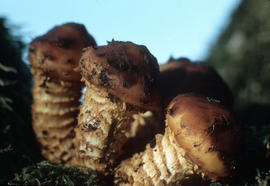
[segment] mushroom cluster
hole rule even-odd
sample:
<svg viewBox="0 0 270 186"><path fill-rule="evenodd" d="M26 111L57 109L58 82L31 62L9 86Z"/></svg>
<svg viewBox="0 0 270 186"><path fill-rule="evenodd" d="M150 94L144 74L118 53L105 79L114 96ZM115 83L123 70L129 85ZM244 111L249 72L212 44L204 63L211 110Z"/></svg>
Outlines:
<svg viewBox="0 0 270 186"><path fill-rule="evenodd" d="M114 176L114 184L119 185L175 185L189 182L195 184L201 183L205 180L214 181L227 179L233 175L235 155L238 145L240 130L238 121L228 109L233 105L233 98L229 89L214 69L202 63L194 63L185 58L171 59L166 64L159 66L156 59L145 46L135 44L131 42L113 41L103 46L97 46L94 40L87 32L84 26L76 23L68 23L63 25L55 27L46 34L33 40L29 48L29 59L34 77L32 115L33 113L33 128L41 148L42 156L54 163L64 163L68 165L78 166L97 171L104 175ZM84 84L86 88L82 106L79 101Z"/></svg>

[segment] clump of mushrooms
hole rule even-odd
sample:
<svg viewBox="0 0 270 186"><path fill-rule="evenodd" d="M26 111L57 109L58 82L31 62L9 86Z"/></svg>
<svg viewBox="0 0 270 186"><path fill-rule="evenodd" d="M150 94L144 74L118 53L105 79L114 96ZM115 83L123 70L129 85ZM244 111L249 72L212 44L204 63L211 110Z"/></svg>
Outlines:
<svg viewBox="0 0 270 186"><path fill-rule="evenodd" d="M230 178L234 170L234 157L239 139L239 124L230 111L218 103L231 107L233 102L232 95L229 89L213 68L201 63L191 63L187 58L181 58L177 60L171 59L167 64L160 66L161 73L156 59L145 46L127 42L113 41L104 46L97 46L94 40L87 32L84 26L76 23L69 23L55 27L43 36L38 37L31 42L28 57L31 64L31 71L34 76L32 116L33 114L33 128L37 139L41 146L41 153L45 158L54 163L64 163L70 165L76 165L95 170L105 175L114 174L114 183L118 185L171 185L184 183L188 180L203 179L214 181ZM167 106L165 133L161 134L155 134L164 130L159 112ZM85 83L86 87L83 105L79 108L82 88ZM155 135L154 140L147 144L143 152L141 147L145 142ZM121 162L121 158L135 152L142 151ZM190 92L203 95L186 94ZM158 120L155 114L159 115Z"/></svg>

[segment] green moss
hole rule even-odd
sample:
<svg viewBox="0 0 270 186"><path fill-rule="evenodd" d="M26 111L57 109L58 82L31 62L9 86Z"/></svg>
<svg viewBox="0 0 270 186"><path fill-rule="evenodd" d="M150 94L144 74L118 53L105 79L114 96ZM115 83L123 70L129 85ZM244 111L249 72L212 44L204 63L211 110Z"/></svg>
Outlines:
<svg viewBox="0 0 270 186"><path fill-rule="evenodd" d="M21 173L16 173L14 178L7 183L10 185L66 185L70 186L79 185L87 185L96 186L100 185L100 182L98 178L96 173L92 172L89 172L81 168L77 167L69 167L69 168L62 165L54 165L46 161L42 161L34 165L26 167L22 169Z"/></svg>
<svg viewBox="0 0 270 186"><path fill-rule="evenodd" d="M255 177L256 183L257 181L256 185L263 186L265 186L270 185L270 170L269 170L266 172L262 172L259 170L257 170L257 176Z"/></svg>

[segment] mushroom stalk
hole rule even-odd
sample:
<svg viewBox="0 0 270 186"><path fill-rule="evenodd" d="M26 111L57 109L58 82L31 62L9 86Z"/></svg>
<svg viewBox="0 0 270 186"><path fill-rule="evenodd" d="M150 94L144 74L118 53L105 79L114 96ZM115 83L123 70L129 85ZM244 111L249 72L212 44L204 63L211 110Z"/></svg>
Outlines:
<svg viewBox="0 0 270 186"><path fill-rule="evenodd" d="M153 139L149 145L148 143L144 152L135 154L132 158L125 160L116 168L115 181L114 181L116 185L157 185L161 186L164 185L176 184L190 177L197 175L202 174L197 165L193 164L192 162L185 158L186 153L184 149L178 146L172 136L172 134L169 128L166 128L164 135L158 134L156 135L154 141Z"/></svg>
<svg viewBox="0 0 270 186"><path fill-rule="evenodd" d="M139 108L126 103L117 98L106 91L97 89L96 87L90 84L86 83L86 91L84 97L84 103L81 108L78 120L78 125L75 130L76 136L74 142L77 149L76 160L79 165L102 172L110 172L113 170L108 170L115 164L119 156L123 154L122 147L128 140L128 131L130 131L131 124L133 120L133 115L139 112Z"/></svg>
<svg viewBox="0 0 270 186"><path fill-rule="evenodd" d="M76 117L79 111L79 106L80 104L79 99L81 96L81 88L67 82L62 82L59 84L54 82L50 82L46 81L44 77L36 75L34 77L34 85L32 90L33 94L32 114L33 122L33 129L36 135L37 140L42 145L41 153L45 158L54 163L59 163L68 162L72 159L73 153L72 153L74 148L72 143L72 139L74 136L73 130L77 122Z"/></svg>

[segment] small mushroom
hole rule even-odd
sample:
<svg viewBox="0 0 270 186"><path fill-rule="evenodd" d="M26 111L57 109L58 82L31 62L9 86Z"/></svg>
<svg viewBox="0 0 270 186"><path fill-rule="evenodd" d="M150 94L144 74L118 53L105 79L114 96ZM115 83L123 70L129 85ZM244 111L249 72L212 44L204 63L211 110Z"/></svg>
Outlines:
<svg viewBox="0 0 270 186"><path fill-rule="evenodd" d="M207 97L213 101L216 101L230 108L233 104L233 97L232 93L229 88L226 84L214 69L210 66L202 62L192 62L186 58L180 58L178 59L170 58L168 62L160 66L160 78L159 83L161 96L163 100L164 108L168 105L173 98L179 94L192 93L199 94L203 96Z"/></svg>
<svg viewBox="0 0 270 186"><path fill-rule="evenodd" d="M31 71L34 77L33 93L32 116L33 121L32 124L37 139L41 146L41 153L45 158L54 163L69 163L73 156L73 148L72 139L74 135L73 129L77 122L76 119L79 109L81 92L83 85L80 81L81 77L80 73L73 70L78 66L82 48L96 45L95 41L87 32L87 31L83 25L74 23L67 23L53 28L44 35L36 38L31 42L29 47L28 56L31 66Z"/></svg>
<svg viewBox="0 0 270 186"><path fill-rule="evenodd" d="M149 110L156 110L160 109L159 94L156 84L156 80L159 74L158 64L156 59L148 50L144 45L137 45L131 42L112 41L105 46L100 46L95 48L91 47L85 49L80 61L80 67L83 78L82 78L86 85L86 90L84 98L84 103L81 108L78 120L78 125L75 130L76 134L75 143L77 159L81 160L78 165L102 172L106 174L110 173L123 153L123 145L127 142L132 123L134 119L132 115Z"/></svg>
<svg viewBox="0 0 270 186"><path fill-rule="evenodd" d="M147 145L145 151L140 153L135 154L132 158L123 161L115 170L115 184L120 185L175 185L184 183L190 180L201 178L212 181L228 179L232 174L235 168L234 161L234 156L239 139L239 126L237 121L227 109L219 104L211 102L205 98L196 96L189 94L184 94L178 96L172 100L167 109L166 120L166 127L164 135L158 134L152 142Z"/></svg>

